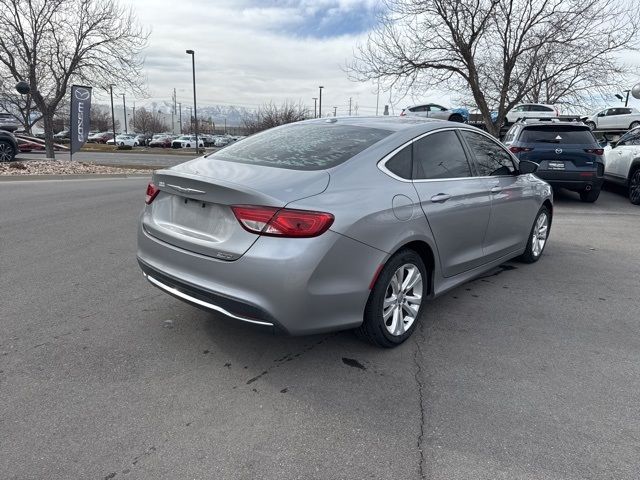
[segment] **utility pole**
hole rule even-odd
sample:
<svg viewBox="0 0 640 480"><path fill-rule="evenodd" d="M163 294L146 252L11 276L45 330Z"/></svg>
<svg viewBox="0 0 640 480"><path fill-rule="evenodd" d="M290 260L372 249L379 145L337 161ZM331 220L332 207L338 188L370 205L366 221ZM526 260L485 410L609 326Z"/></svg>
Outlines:
<svg viewBox="0 0 640 480"><path fill-rule="evenodd" d="M191 134L193 127L193 108L191 107L186 107L189 112L189 133Z"/></svg>
<svg viewBox="0 0 640 480"><path fill-rule="evenodd" d="M380 85L380 79L378 79L377 93L376 100L376 116L378 116L379 110L379 103Z"/></svg>
<svg viewBox="0 0 640 480"><path fill-rule="evenodd" d="M349 100L349 116L351 116L352 112L352 97L350 97Z"/></svg>
<svg viewBox="0 0 640 480"><path fill-rule="evenodd" d="M186 50L187 54L191 55L192 61L193 83L193 89L194 103L193 110L195 126L195 151L199 153L198 130L197 110L196 99L196 88L195 65L195 54L194 50Z"/></svg>
<svg viewBox="0 0 640 480"><path fill-rule="evenodd" d="M125 134L128 133L127 122L126 103L125 97L125 93L122 93L123 102L123 106L124 120Z"/></svg>
<svg viewBox="0 0 640 480"><path fill-rule="evenodd" d="M313 97L314 103L314 118L317 118L317 97Z"/></svg>
<svg viewBox="0 0 640 480"><path fill-rule="evenodd" d="M171 132L175 134L175 123L176 103L176 90L174 87L172 98L173 102L172 117L172 123Z"/></svg>
<svg viewBox="0 0 640 480"><path fill-rule="evenodd" d="M624 91L626 93L625 106L626 107L628 106L629 96L631 90L628 90L628 89Z"/></svg>
<svg viewBox="0 0 640 480"><path fill-rule="evenodd" d="M179 118L180 134L181 136L183 132L182 131L182 104L180 103L178 103L179 107Z"/></svg>
<svg viewBox="0 0 640 480"><path fill-rule="evenodd" d="M319 86L319 117L322 118L322 91L324 87L323 86Z"/></svg>
<svg viewBox="0 0 640 480"><path fill-rule="evenodd" d="M226 118L226 116L224 119L224 133L226 136L227 132Z"/></svg>
<svg viewBox="0 0 640 480"><path fill-rule="evenodd" d="M336 117L337 113L337 106L332 107L334 108L334 112L333 116Z"/></svg>
<svg viewBox="0 0 640 480"><path fill-rule="evenodd" d="M116 135L115 118L114 108L113 99L113 86L116 84L111 84L109 85L110 91L111 105L112 121L113 137L114 143L114 147L116 144L116 140L115 139Z"/></svg>

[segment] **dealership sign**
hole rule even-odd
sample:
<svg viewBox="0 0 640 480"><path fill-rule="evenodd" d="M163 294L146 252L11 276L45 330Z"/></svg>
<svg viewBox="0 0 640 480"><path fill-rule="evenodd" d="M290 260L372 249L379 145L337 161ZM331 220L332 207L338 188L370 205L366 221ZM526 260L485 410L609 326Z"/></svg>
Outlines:
<svg viewBox="0 0 640 480"><path fill-rule="evenodd" d="M91 92L91 87L73 85L71 88L71 123L70 128L71 154L78 152L87 140L89 134L90 126Z"/></svg>

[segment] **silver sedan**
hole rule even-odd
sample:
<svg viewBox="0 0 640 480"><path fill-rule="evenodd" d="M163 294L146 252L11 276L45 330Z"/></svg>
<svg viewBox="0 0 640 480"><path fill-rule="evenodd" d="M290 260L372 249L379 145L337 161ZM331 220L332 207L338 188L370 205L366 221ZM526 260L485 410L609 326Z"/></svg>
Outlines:
<svg viewBox="0 0 640 480"><path fill-rule="evenodd" d="M231 319L294 335L352 328L378 346L393 347L410 337L429 300L517 256L526 262L538 261L546 245L553 214L551 186L532 175L538 165L518 160L493 137L465 124L418 118L360 117L311 120L279 127L252 136L212 154L155 173L147 189L146 205L141 214L138 237L138 260L146 279L158 288L197 307L222 314Z"/></svg>

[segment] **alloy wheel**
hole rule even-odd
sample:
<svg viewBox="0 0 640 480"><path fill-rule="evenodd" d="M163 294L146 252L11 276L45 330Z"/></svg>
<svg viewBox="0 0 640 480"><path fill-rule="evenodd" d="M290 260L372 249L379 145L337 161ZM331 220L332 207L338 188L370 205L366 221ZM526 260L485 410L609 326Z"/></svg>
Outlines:
<svg viewBox="0 0 640 480"><path fill-rule="evenodd" d="M0 142L0 162L8 162L12 161L14 154L14 150L12 146L8 143L6 142Z"/></svg>
<svg viewBox="0 0 640 480"><path fill-rule="evenodd" d="M531 247L533 256L538 257L542 252L546 243L547 238L548 234L548 228L549 224L547 212L542 212L539 216L534 227L532 237Z"/></svg>
<svg viewBox="0 0 640 480"><path fill-rule="evenodd" d="M640 204L640 168L634 172L631 178L629 186L629 198L632 204Z"/></svg>
<svg viewBox="0 0 640 480"><path fill-rule="evenodd" d="M405 333L415 321L420 310L420 306L422 302L423 288L423 281L421 273L417 266L410 263L407 263L398 268L391 278L386 290L382 308L383 321L387 330L391 335L399 336Z"/></svg>

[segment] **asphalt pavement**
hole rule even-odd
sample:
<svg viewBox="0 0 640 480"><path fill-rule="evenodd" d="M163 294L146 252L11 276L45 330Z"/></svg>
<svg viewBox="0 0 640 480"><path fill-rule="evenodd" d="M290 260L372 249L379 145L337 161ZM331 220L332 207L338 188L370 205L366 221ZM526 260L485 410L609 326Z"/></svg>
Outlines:
<svg viewBox="0 0 640 480"><path fill-rule="evenodd" d="M155 289L143 279L135 260L136 218L142 206L146 179L1 182L0 188L0 479L466 479L638 479L640 470L640 297L640 211L617 192L605 191L595 205L580 203L575 194L558 194L550 242L542 259L532 266L512 262L429 303L415 336L399 348L384 351L361 342L351 332L296 338L272 336L191 307Z"/></svg>

